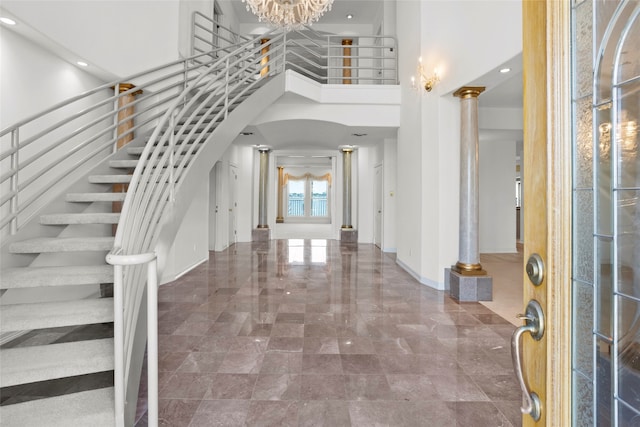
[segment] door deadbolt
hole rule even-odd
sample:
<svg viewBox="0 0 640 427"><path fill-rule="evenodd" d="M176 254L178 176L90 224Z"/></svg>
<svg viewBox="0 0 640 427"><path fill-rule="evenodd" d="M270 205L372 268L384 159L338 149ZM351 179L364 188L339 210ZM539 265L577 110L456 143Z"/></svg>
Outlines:
<svg viewBox="0 0 640 427"><path fill-rule="evenodd" d="M526 264L526 272L530 280L533 284L537 286L541 284L544 278L544 262L539 254L535 253L530 256Z"/></svg>

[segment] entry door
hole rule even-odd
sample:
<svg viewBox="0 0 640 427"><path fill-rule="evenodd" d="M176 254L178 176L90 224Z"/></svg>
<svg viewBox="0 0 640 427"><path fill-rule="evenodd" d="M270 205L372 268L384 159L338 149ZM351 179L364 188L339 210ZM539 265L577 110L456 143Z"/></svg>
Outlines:
<svg viewBox="0 0 640 427"><path fill-rule="evenodd" d="M229 170L229 246L237 242L237 215L238 213L237 204L238 206L237 197L238 174L236 166L230 165Z"/></svg>
<svg viewBox="0 0 640 427"><path fill-rule="evenodd" d="M537 419L523 414L523 426L640 426L640 205L640 164L637 156L638 146L637 123L640 117L640 1L523 1L524 141L525 241L524 306L536 299L544 315L544 330L538 340L525 331L521 340L523 351L523 386L539 397L540 409ZM523 320L536 330L535 321ZM516 350L520 340L512 340Z"/></svg>
<svg viewBox="0 0 640 427"><path fill-rule="evenodd" d="M383 168L381 164L375 167L374 208L374 242L377 247L382 248L382 232L383 202Z"/></svg>

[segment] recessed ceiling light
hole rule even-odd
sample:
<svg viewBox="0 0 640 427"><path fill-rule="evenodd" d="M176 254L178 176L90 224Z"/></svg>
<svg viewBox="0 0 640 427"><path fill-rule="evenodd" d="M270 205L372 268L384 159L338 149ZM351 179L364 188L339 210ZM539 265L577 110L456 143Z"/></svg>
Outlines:
<svg viewBox="0 0 640 427"><path fill-rule="evenodd" d="M15 21L12 19L5 17L0 17L0 22L1 22L7 25L12 25L10 26L16 25L16 21Z"/></svg>
<svg viewBox="0 0 640 427"><path fill-rule="evenodd" d="M511 71L511 68L503 68L498 71L501 73L507 73Z"/></svg>
<svg viewBox="0 0 640 427"><path fill-rule="evenodd" d="M76 64L82 67L87 67L88 65L88 63L81 61L77 61Z"/></svg>
<svg viewBox="0 0 640 427"><path fill-rule="evenodd" d="M346 17L349 21L350 20L354 18L354 15L350 13L351 14L347 14Z"/></svg>

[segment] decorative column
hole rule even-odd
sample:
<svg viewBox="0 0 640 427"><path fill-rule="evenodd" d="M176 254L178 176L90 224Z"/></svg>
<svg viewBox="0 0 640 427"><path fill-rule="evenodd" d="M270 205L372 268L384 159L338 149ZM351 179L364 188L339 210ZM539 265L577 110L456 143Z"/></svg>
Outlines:
<svg viewBox="0 0 640 427"><path fill-rule="evenodd" d="M343 53L343 84L351 84L352 82L351 78L352 74L351 65L351 48L353 40L351 39L342 39Z"/></svg>
<svg viewBox="0 0 640 427"><path fill-rule="evenodd" d="M462 301L483 301L492 300L492 280L482 268L479 257L479 210L478 133L478 96L486 89L483 87L462 87L455 92L454 96L459 97L461 101L460 179L459 249L458 262L450 268L449 281L450 293L452 297Z"/></svg>
<svg viewBox="0 0 640 427"><path fill-rule="evenodd" d="M252 235L253 241L270 241L270 230L268 224L267 208L268 186L269 148L260 148L259 151L260 163L259 186L258 224L256 229L254 229Z"/></svg>
<svg viewBox="0 0 640 427"><path fill-rule="evenodd" d="M358 237L357 232L352 225L352 158L353 148L342 148L343 158L343 224L341 228L341 241L347 243L356 243Z"/></svg>
<svg viewBox="0 0 640 427"><path fill-rule="evenodd" d="M118 138L116 142L116 149L119 150L134 139L134 133L132 130L134 126L134 121L133 116L135 113L135 107L133 103L137 95L142 94L143 90L131 90L136 87L130 83L121 83L114 87L118 95L129 92L119 97L118 100L117 126L116 131ZM126 193L128 186L127 184L113 184L112 193ZM122 201L114 201L112 204L112 212L117 213L121 212L122 206ZM113 224L113 234L115 235L117 224ZM133 169L129 173L133 173Z"/></svg>
<svg viewBox="0 0 640 427"><path fill-rule="evenodd" d="M260 74L261 78L269 73L269 65L267 65L270 59L268 54L270 50L270 45L265 45L271 40L268 38L263 38L260 40L262 45L261 54L262 57L260 63L263 67L261 69Z"/></svg>
<svg viewBox="0 0 640 427"><path fill-rule="evenodd" d="M277 202L278 204L277 208L277 212L276 223L284 223L283 210L283 201L284 179L284 166L278 166L278 187Z"/></svg>

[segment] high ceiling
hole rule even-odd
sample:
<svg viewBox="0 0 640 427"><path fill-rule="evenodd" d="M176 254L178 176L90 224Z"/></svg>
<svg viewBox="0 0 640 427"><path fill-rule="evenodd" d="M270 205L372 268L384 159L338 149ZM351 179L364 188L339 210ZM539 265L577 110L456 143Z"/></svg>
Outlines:
<svg viewBox="0 0 640 427"><path fill-rule="evenodd" d="M252 126L245 129L250 135L240 136L236 142L244 145L265 143L277 149L289 150L301 147L312 147L320 149L335 149L339 145L353 145L366 146L378 144L385 138L394 138L396 129L368 128L353 128L341 125L310 120L306 121L292 120L282 121L256 127ZM497 64L495 68L469 84L486 86L488 90L479 97L480 108L522 108L522 66L520 57L516 57L503 64ZM332 9L323 16L319 23L331 25L344 25L346 29L350 25L372 25L379 17L382 12L384 0L334 0ZM257 17L246 9L246 4L239 0L221 0L225 2L229 2L241 24L257 24ZM499 70L506 67L510 68L511 72L502 75ZM347 19L348 14L354 15L351 20Z"/></svg>
<svg viewBox="0 0 640 427"><path fill-rule="evenodd" d="M334 0L331 11L328 11L321 19L322 24L372 24L381 11L383 4L383 0ZM221 0L231 4L236 15L240 23L245 24L252 24L258 22L256 16L246 9L246 4L239 0ZM353 14L352 20L347 19L347 14Z"/></svg>

